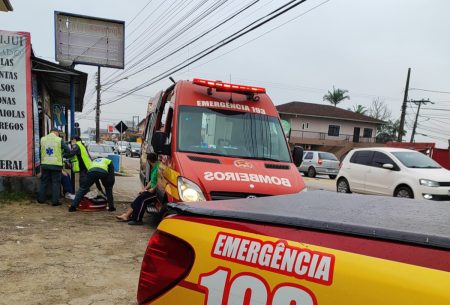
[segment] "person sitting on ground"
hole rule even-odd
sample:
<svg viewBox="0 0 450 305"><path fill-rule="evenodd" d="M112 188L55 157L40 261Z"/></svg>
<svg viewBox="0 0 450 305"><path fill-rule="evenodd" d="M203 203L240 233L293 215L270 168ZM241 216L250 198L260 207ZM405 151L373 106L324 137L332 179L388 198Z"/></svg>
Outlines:
<svg viewBox="0 0 450 305"><path fill-rule="evenodd" d="M69 173L67 173L64 169L62 170L61 183L63 188L63 192L65 196L65 198L73 200L75 196L72 184L71 178Z"/></svg>
<svg viewBox="0 0 450 305"><path fill-rule="evenodd" d="M87 173L86 179L82 183L79 189L76 194L75 198L69 208L69 212L75 212L80 202L84 195L88 193L91 186L101 180L102 183L105 189L106 194L108 203L108 211L112 212L116 210L114 206L113 193L113 186L115 182L115 178L114 167L111 160L106 158L96 158L92 163L90 168Z"/></svg>
<svg viewBox="0 0 450 305"><path fill-rule="evenodd" d="M147 162L149 162L151 169L150 180L147 184L139 194L137 198L131 203L131 207L124 213L121 215L117 215L116 218L122 221L127 221L129 225L141 225L143 224L142 220L147 204L154 201L156 197L156 189L157 185L158 173L159 164L157 155L154 153L148 153L147 156Z"/></svg>

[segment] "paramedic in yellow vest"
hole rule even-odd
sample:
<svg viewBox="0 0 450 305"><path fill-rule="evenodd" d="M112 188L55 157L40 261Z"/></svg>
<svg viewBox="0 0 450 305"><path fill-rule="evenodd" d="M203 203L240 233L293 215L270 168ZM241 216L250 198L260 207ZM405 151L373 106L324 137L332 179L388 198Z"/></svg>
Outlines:
<svg viewBox="0 0 450 305"><path fill-rule="evenodd" d="M40 189L38 197L38 203L45 203L46 199L47 186L51 183L52 189L52 205L55 206L62 205L59 201L61 184L61 173L63 166L63 152L66 157L71 157L71 152L69 148L59 136L59 130L53 128L49 134L41 138L40 142L41 164L41 168Z"/></svg>
<svg viewBox="0 0 450 305"><path fill-rule="evenodd" d="M72 170L75 173L79 173L79 177L80 185L83 183L87 176L87 173L91 165L91 159L89 154L86 148L82 142L80 136L73 136L71 139L73 157L71 158Z"/></svg>
<svg viewBox="0 0 450 305"><path fill-rule="evenodd" d="M112 212L116 210L114 206L113 193L113 186L115 181L114 168L111 160L106 158L98 158L93 160L87 174L86 178L80 186L80 187L76 194L71 206L69 208L69 212L75 212L81 200L87 192L88 193L91 186L99 181L101 181L105 189L106 194L108 203L108 211Z"/></svg>

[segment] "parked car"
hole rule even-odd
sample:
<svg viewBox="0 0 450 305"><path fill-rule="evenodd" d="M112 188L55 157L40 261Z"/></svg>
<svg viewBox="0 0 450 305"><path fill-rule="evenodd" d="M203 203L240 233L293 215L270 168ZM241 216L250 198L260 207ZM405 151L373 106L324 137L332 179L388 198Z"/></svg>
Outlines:
<svg viewBox="0 0 450 305"><path fill-rule="evenodd" d="M117 150L119 154L125 153L129 144L129 142L125 141L120 141L116 143L116 150Z"/></svg>
<svg viewBox="0 0 450 305"><path fill-rule="evenodd" d="M92 159L98 158L101 157L107 158L109 155L114 154L113 148L110 146L102 144L90 144L87 148L88 152Z"/></svg>
<svg viewBox="0 0 450 305"><path fill-rule="evenodd" d="M328 175L331 179L335 179L339 171L339 167L340 163L334 154L328 152L316 151L305 151L304 154L303 161L299 168L300 172L309 177L314 177L318 174L324 175Z"/></svg>
<svg viewBox="0 0 450 305"><path fill-rule="evenodd" d="M410 198L433 200L443 200L450 201L450 171L443 168L433 160L427 156L419 152L413 150L396 148L381 147L377 148L354 149L349 153L342 162L336 186L338 192L348 193L352 192Z"/></svg>
<svg viewBox="0 0 450 305"><path fill-rule="evenodd" d="M116 149L116 144L112 141L103 141L102 145L103 144L109 146L113 149L114 153L118 153Z"/></svg>
<svg viewBox="0 0 450 305"><path fill-rule="evenodd" d="M291 195L222 201L212 204L202 202L185 204L169 203L169 212L175 214L165 218L151 237L143 259L137 293L137 304L240 305L259 305L394 304L426 304L449 305L450 259L450 230L448 226L450 206L444 202L432 202L426 206L422 203L384 197L340 194L324 191L315 191Z"/></svg>
<svg viewBox="0 0 450 305"><path fill-rule="evenodd" d="M131 142L127 147L126 152L126 156L131 156L129 157L137 156L139 157L141 153L141 143L133 142Z"/></svg>

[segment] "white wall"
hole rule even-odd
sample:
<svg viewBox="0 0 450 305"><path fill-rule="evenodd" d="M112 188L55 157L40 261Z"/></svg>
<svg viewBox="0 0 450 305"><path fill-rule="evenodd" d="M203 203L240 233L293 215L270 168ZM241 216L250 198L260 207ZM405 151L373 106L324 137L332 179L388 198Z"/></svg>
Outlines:
<svg viewBox="0 0 450 305"><path fill-rule="evenodd" d="M372 138L376 136L376 124L365 123L361 122L347 121L344 120L320 118L303 116L300 115L296 117L290 117L289 121L291 125L292 131L292 136L299 136L307 138L319 138L319 133L325 133L325 139L332 140L342 140L349 137L351 142L353 139L354 127L360 127L360 141L363 142L363 136L364 128L368 128L372 129ZM328 136L329 125L336 125L340 126L339 137Z"/></svg>

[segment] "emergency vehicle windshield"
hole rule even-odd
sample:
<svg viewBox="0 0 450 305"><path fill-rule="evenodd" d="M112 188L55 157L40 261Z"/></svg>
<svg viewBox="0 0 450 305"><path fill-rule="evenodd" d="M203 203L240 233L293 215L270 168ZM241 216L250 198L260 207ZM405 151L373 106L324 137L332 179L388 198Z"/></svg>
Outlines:
<svg viewBox="0 0 450 305"><path fill-rule="evenodd" d="M260 114L213 109L201 107L181 106L179 114L178 136L177 151L205 154L219 155L223 156L276 161L285 162L291 162L290 155L282 128L278 118Z"/></svg>

